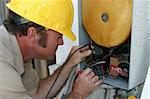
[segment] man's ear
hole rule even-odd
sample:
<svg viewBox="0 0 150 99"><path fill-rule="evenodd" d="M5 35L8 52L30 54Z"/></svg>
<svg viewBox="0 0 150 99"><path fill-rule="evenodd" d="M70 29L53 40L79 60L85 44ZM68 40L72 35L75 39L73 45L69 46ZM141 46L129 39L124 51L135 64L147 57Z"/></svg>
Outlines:
<svg viewBox="0 0 150 99"><path fill-rule="evenodd" d="M31 43L33 43L37 42L37 31L35 27L29 27L27 31L27 36Z"/></svg>

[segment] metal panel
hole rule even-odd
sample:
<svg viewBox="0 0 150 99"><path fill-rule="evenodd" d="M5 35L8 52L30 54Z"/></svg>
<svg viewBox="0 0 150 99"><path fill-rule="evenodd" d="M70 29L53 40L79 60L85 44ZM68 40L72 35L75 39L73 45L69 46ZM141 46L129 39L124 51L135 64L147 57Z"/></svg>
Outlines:
<svg viewBox="0 0 150 99"><path fill-rule="evenodd" d="M6 19L8 10L6 9L5 4L5 3L9 1L7 0L0 0L0 26L2 24L5 19Z"/></svg>
<svg viewBox="0 0 150 99"><path fill-rule="evenodd" d="M149 29L150 24L148 23L147 16L148 4L148 0L133 0L133 18L131 40L131 44L130 67L129 87L128 88L130 89L134 87L143 82L144 82L145 77L147 69L149 65L149 49L150 43L149 45L150 37L150 27Z"/></svg>

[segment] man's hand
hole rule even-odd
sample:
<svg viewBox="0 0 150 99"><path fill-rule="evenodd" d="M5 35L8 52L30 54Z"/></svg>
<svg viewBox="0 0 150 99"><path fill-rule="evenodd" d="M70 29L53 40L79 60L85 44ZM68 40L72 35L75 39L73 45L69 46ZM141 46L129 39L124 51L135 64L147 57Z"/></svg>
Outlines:
<svg viewBox="0 0 150 99"><path fill-rule="evenodd" d="M96 87L102 83L101 79L100 81L98 77L98 76L95 75L93 71L89 68L87 68L87 69L83 71L79 76L78 74L78 77L75 81L73 88L73 90L69 97L67 98L70 99L75 99L76 96L76 99L85 99L85 97L89 95L95 88Z"/></svg>
<svg viewBox="0 0 150 99"><path fill-rule="evenodd" d="M88 56L92 54L92 50L90 49L88 45L80 49L81 46L76 46L72 47L72 48L68 57L69 58L67 62L67 64L71 64L69 65L74 66L78 64L82 61Z"/></svg>

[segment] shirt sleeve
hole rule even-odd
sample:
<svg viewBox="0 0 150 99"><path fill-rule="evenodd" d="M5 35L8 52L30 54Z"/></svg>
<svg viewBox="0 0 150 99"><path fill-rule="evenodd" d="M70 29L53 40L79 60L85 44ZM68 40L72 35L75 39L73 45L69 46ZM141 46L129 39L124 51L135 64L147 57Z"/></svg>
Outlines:
<svg viewBox="0 0 150 99"><path fill-rule="evenodd" d="M31 62L27 62L29 63L24 64L24 74L22 75L22 79L23 83L27 90L28 91L36 90L38 87L40 79L38 73L37 72L33 67L32 63Z"/></svg>
<svg viewBox="0 0 150 99"><path fill-rule="evenodd" d="M14 69L12 65L14 64L11 64L4 60L0 60L0 99L32 99L32 97L28 95L26 89L23 84L22 81L22 79L18 72Z"/></svg>

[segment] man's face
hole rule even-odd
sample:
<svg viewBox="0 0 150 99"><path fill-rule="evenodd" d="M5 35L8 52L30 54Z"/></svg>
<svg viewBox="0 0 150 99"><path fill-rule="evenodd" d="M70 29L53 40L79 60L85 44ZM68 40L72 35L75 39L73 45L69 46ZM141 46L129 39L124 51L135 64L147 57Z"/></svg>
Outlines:
<svg viewBox="0 0 150 99"><path fill-rule="evenodd" d="M46 46L45 47L41 47L41 46L37 49L38 57L39 58L44 59L48 59L53 60L55 57L56 51L59 45L63 45L64 44L62 34L59 33L55 31L51 30L48 30L46 31L47 35L47 39Z"/></svg>

